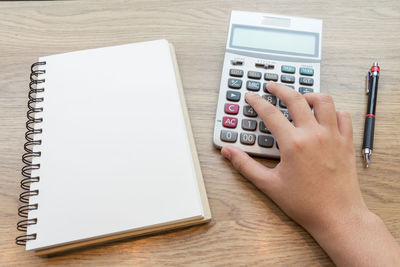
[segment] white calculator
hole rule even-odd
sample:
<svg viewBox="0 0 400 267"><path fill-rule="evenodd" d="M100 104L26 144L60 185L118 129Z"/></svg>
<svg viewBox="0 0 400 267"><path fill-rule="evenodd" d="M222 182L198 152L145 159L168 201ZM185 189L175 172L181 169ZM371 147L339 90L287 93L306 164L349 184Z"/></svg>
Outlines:
<svg viewBox="0 0 400 267"><path fill-rule="evenodd" d="M303 94L320 91L320 75L322 24L322 20L276 15L275 14L232 11L221 79L218 104L216 114L214 133L214 143L216 147L220 148L228 144L233 144L252 155L276 158L280 158L279 147L275 139L251 106L246 103L244 94L248 91L261 95L264 99L277 107L291 122L291 117L284 103L268 92L265 85L271 81L282 83Z"/></svg>

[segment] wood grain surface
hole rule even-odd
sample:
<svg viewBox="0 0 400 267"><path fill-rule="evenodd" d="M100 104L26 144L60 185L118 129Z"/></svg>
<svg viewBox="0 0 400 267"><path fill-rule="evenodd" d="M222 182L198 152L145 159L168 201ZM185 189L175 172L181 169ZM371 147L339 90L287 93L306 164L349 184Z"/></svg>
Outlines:
<svg viewBox="0 0 400 267"><path fill-rule="evenodd" d="M363 123L367 98L364 91L364 77L372 62L378 58L381 68L381 73L376 122L375 148L370 169L363 169L361 154L357 154L357 167L362 193L370 209L381 216L396 239L400 241L400 111L398 107L400 103L400 2L395 0L370 2L341 0L333 1L280 1L276 0L238 1L164 1L160 0L121 1L80 1L0 2L0 253L0 266L84 265L108 266L115 265L169 265L240 266L247 265L292 266L331 266L332 262L309 234L284 214L274 203L234 170L213 146L212 139L215 112L230 13L232 9L265 12L324 19L323 32L321 90L332 95L338 109L350 111L353 120L355 147L357 151L361 150ZM41 258L15 245L16 229L18 201L21 163L24 140L29 72L30 65L40 56L77 50L151 40L165 38L174 44L182 77L188 107L214 220L209 224L161 234L111 243L47 258ZM277 164L275 160L258 159L269 167ZM162 158L169 155L153 155Z"/></svg>

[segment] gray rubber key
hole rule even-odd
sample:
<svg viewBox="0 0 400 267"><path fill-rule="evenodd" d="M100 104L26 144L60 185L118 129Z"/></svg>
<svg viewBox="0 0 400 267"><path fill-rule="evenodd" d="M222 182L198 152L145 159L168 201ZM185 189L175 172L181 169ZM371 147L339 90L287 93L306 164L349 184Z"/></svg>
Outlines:
<svg viewBox="0 0 400 267"><path fill-rule="evenodd" d="M236 89L240 89L242 85L242 81L239 79L229 78L228 81L228 87L231 88Z"/></svg>
<svg viewBox="0 0 400 267"><path fill-rule="evenodd" d="M237 132L225 130L221 130L220 140L221 139L223 141L228 142L232 142L230 143L236 142L238 134Z"/></svg>
<svg viewBox="0 0 400 267"><path fill-rule="evenodd" d="M255 131L257 127L257 121L255 120L246 119L242 119L242 129L251 131Z"/></svg>
<svg viewBox="0 0 400 267"><path fill-rule="evenodd" d="M254 144L256 139L256 135L255 134L247 133L242 132L240 135L240 142L243 144L249 145L253 145Z"/></svg>
<svg viewBox="0 0 400 267"><path fill-rule="evenodd" d="M257 113L255 111L250 105L245 105L243 108L243 113L245 116L252 117L257 117Z"/></svg>
<svg viewBox="0 0 400 267"><path fill-rule="evenodd" d="M258 145L262 147L271 148L273 146L274 142L274 138L271 136L263 135L259 135L258 138Z"/></svg>

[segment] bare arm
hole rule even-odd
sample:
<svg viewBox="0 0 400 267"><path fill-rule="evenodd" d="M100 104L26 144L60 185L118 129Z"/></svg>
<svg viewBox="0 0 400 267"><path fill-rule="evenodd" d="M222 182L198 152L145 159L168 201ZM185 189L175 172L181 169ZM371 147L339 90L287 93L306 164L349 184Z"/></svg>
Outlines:
<svg viewBox="0 0 400 267"><path fill-rule="evenodd" d="M307 94L303 96L290 88L274 83L268 83L268 90L285 102L294 121L294 126L286 119L280 111L256 94L246 94L247 101L253 107L275 137L279 145L281 153L281 161L275 168L271 169L264 166L251 158L241 150L232 146L227 146L223 148L221 153L231 161L233 166L273 200L289 216L305 228L316 240L338 266L400 266L400 246L389 232L380 218L368 210L361 196L356 172L351 119L349 114L344 112L336 112L334 104L330 96L322 94ZM310 106L314 108L313 115Z"/></svg>

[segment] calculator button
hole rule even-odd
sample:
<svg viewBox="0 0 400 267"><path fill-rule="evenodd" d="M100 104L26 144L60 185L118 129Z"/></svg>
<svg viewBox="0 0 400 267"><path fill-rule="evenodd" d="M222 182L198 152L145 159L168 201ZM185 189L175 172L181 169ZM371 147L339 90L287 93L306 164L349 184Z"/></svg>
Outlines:
<svg viewBox="0 0 400 267"><path fill-rule="evenodd" d="M237 77L243 77L243 70L237 69L230 69L230 73L229 71L230 76Z"/></svg>
<svg viewBox="0 0 400 267"><path fill-rule="evenodd" d="M303 85L305 85L312 86L314 82L313 78L300 77L299 79L299 83Z"/></svg>
<svg viewBox="0 0 400 267"><path fill-rule="evenodd" d="M263 121L262 120L259 124L259 128L261 132L266 133L270 133L270 132Z"/></svg>
<svg viewBox="0 0 400 267"><path fill-rule="evenodd" d="M279 106L283 108L287 108L286 104L283 102L281 102L283 101L279 99L278 103L279 101Z"/></svg>
<svg viewBox="0 0 400 267"><path fill-rule="evenodd" d="M313 76L314 74L314 70L311 68L309 68L301 67L299 71L301 75Z"/></svg>
<svg viewBox="0 0 400 267"><path fill-rule="evenodd" d="M260 135L258 137L258 145L262 147L271 148L273 146L274 142L274 138L272 136Z"/></svg>
<svg viewBox="0 0 400 267"><path fill-rule="evenodd" d="M302 94L312 93L313 91L313 89L312 88L304 87L299 87L299 92Z"/></svg>
<svg viewBox="0 0 400 267"><path fill-rule="evenodd" d="M242 85L242 81L239 79L229 78L228 81L228 87L231 88L236 89L240 89Z"/></svg>
<svg viewBox="0 0 400 267"><path fill-rule="evenodd" d="M256 135L255 134L247 133L241 133L240 136L240 142L243 144L249 145L253 145L254 144L256 139Z"/></svg>
<svg viewBox="0 0 400 267"><path fill-rule="evenodd" d="M264 75L264 79L268 81L268 80L277 81L278 81L278 74L269 73L265 73Z"/></svg>
<svg viewBox="0 0 400 267"><path fill-rule="evenodd" d="M294 89L296 88L292 85L289 85L285 84L285 86L290 87L290 88Z"/></svg>
<svg viewBox="0 0 400 267"><path fill-rule="evenodd" d="M229 142L236 142L238 134L237 132L225 130L221 130L220 138L222 141Z"/></svg>
<svg viewBox="0 0 400 267"><path fill-rule="evenodd" d="M243 113L245 116L252 117L256 117L257 115L256 111L249 105L245 105L243 108Z"/></svg>
<svg viewBox="0 0 400 267"><path fill-rule="evenodd" d="M262 73L260 72L252 71L248 71L249 72L247 74L248 78L257 79L261 79L262 75Z"/></svg>
<svg viewBox="0 0 400 267"><path fill-rule="evenodd" d="M250 81L250 80L246 82L246 87L247 89L252 91L256 91L260 90L260 86L261 86L260 82L254 81Z"/></svg>
<svg viewBox="0 0 400 267"><path fill-rule="evenodd" d="M262 97L273 105L276 105L277 101L277 100L276 96L270 95L263 95Z"/></svg>
<svg viewBox="0 0 400 267"><path fill-rule="evenodd" d="M257 127L257 121L248 119L242 119L242 129L246 130L255 131Z"/></svg>
<svg viewBox="0 0 400 267"><path fill-rule="evenodd" d="M224 116L223 119L223 126L229 128L236 128L238 121L238 119L234 117L232 117Z"/></svg>
<svg viewBox="0 0 400 267"><path fill-rule="evenodd" d="M291 73L291 74L295 73L296 68L293 66L286 65L282 65L281 68L281 72L287 73Z"/></svg>
<svg viewBox="0 0 400 267"><path fill-rule="evenodd" d="M288 83L294 83L295 81L295 76L289 75L281 75L281 82Z"/></svg>
<svg viewBox="0 0 400 267"><path fill-rule="evenodd" d="M292 121L292 119L288 111L289 110L285 110L281 109L281 111L286 118L290 121Z"/></svg>
<svg viewBox="0 0 400 267"><path fill-rule="evenodd" d="M234 91L227 91L227 92L226 96L227 100L233 101L237 101L236 102L240 100L241 94L240 92Z"/></svg>
<svg viewBox="0 0 400 267"><path fill-rule="evenodd" d="M230 114L238 114L239 110L239 106L238 104L234 104L226 103L225 106L225 113Z"/></svg>
<svg viewBox="0 0 400 267"><path fill-rule="evenodd" d="M267 83L263 83L263 91L266 93L270 94L270 93L267 88Z"/></svg>

